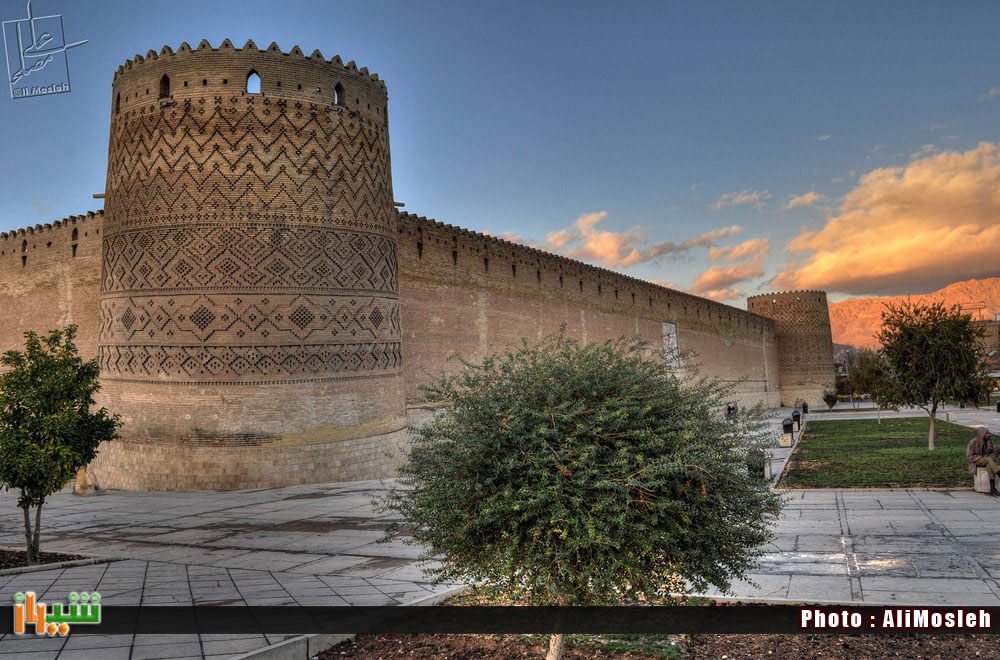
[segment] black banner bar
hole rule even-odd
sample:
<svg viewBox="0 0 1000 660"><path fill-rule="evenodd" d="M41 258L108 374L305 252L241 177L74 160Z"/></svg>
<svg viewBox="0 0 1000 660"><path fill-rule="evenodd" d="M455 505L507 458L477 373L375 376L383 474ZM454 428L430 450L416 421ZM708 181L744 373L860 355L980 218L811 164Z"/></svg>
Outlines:
<svg viewBox="0 0 1000 660"><path fill-rule="evenodd" d="M183 633L250 634L376 633L381 634L537 634L562 633L617 634L680 634L899 633L949 633L960 634L1000 632L1000 607L965 606L962 616L954 616L958 607L874 607L761 605L726 606L517 607L444 606L396 607L196 606L102 606L101 624L71 624L71 634L179 634ZM913 627L922 619L909 617L913 612L936 614L952 613L952 627ZM13 632L14 607L0 607L0 634ZM836 627L815 628L821 611L828 625L831 613L838 613ZM985 613L992 628L984 630L968 623L974 614L981 622ZM803 610L810 610L810 627L802 629ZM848 623L861 620L861 626ZM27 634L35 634L30 625Z"/></svg>

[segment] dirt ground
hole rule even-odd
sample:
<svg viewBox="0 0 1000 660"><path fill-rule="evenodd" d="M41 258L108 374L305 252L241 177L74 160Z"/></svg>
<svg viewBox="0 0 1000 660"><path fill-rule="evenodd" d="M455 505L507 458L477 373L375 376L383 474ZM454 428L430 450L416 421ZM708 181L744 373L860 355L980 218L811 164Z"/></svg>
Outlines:
<svg viewBox="0 0 1000 660"><path fill-rule="evenodd" d="M26 554L24 551L0 550L0 569L18 568L28 566ZM44 564L83 559L88 558L78 555L71 555L55 553L47 553L43 552L38 563Z"/></svg>
<svg viewBox="0 0 1000 660"><path fill-rule="evenodd" d="M563 658L621 659L640 660L670 658L698 659L737 658L851 659L922 658L1000 658L1000 637L993 635L696 635L675 637L656 646L652 652L620 648L622 643L603 643L595 637L598 648L568 647ZM545 646L530 646L531 639L514 635L363 635L334 647L319 655L319 660L362 659L369 660L407 658L447 658L451 660L477 660L484 659L509 660L545 657Z"/></svg>

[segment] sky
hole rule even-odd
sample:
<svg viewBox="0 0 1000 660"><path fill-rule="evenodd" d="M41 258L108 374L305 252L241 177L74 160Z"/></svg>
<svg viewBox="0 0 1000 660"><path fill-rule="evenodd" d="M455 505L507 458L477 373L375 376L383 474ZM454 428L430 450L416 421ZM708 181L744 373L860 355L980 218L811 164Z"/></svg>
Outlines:
<svg viewBox="0 0 1000 660"><path fill-rule="evenodd" d="M33 0L33 15L61 14L67 41L88 40L67 52L71 92L16 100L1 90L0 231L41 223L100 208L106 173L112 78L117 67L135 54L207 39L215 47L227 37L239 47L247 40L355 60L387 81L394 194L409 212L513 240L743 307L746 295L797 288L827 290L832 301L859 296L926 293L958 280L1000 275L1000 2L617 2L341 1L139 2ZM25 18L25 1L0 0L0 20Z"/></svg>

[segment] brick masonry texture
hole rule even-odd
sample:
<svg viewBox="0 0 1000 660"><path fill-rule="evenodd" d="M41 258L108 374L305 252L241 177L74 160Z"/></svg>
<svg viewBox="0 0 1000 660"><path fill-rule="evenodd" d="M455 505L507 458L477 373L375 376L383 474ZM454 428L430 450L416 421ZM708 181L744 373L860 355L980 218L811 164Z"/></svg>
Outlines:
<svg viewBox="0 0 1000 660"><path fill-rule="evenodd" d="M819 305L783 298L781 305L747 311L393 209L385 84L353 63L248 43L238 50L228 40L215 49L206 42L137 56L118 69L113 84L105 210L0 235L0 350L19 347L22 332L78 323L81 354L99 359L102 369L101 403L124 418L123 438L106 446L89 469L100 486L144 490L248 488L390 476L407 447L405 425L424 418L418 386L457 366L456 356L473 360L511 344L560 331L589 342L636 334L650 342L651 352L663 346L664 323L676 324L678 348L695 352L703 374L736 381L736 402L774 406L800 399L819 404L820 382L833 381L832 348L824 294ZM245 85L250 74L260 75L261 93L249 93Z"/></svg>
<svg viewBox="0 0 1000 660"><path fill-rule="evenodd" d="M826 294L821 291L794 291L758 295L748 298L748 310L772 318L775 322L775 336L778 347L778 366L782 404L789 406L798 405L805 400L810 406L818 405L822 400L823 390L835 390L831 325Z"/></svg>

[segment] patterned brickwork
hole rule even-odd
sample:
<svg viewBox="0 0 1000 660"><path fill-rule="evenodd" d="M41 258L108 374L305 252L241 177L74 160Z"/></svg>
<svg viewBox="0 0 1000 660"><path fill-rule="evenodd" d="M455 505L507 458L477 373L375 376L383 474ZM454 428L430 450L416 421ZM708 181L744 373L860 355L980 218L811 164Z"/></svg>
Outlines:
<svg viewBox="0 0 1000 660"><path fill-rule="evenodd" d="M383 124L334 105L246 94L227 98L217 96L135 107L116 113L112 121L102 279L100 358L106 377L145 380L240 381L373 375L399 372L398 269L396 261L387 133Z"/></svg>
<svg viewBox="0 0 1000 660"><path fill-rule="evenodd" d="M365 438L398 436L404 423L398 269L384 83L350 63L253 46L236 49L227 41L215 49L206 43L138 56L120 68L114 79L100 285L98 352L104 386L101 400L124 416L123 438L97 460L106 485L145 489L273 485L387 474L378 456L385 443ZM261 77L261 93L248 93L244 82L251 71ZM351 451L354 471L338 469Z"/></svg>
<svg viewBox="0 0 1000 660"><path fill-rule="evenodd" d="M774 319L776 326L776 338L778 350L778 363L783 401L787 405L793 405L804 400L811 405L820 405L823 391L834 389L835 383L833 360L832 335L826 293L819 291L793 291L758 295L748 298L748 310Z"/></svg>
<svg viewBox="0 0 1000 660"><path fill-rule="evenodd" d="M216 48L204 42L134 57L116 71L112 93L106 211L0 235L0 348L17 348L23 331L79 322L82 353L100 358L103 387L98 401L124 419L123 438L103 448L92 466L100 486L136 489L229 489L391 476L407 448L405 397L420 398L419 385L459 366L454 356L474 359L507 345L561 330L586 342L634 334L650 340L650 356L662 341L663 323L676 323L679 348L696 352L704 374L735 382L734 398L743 405L813 400L833 377L825 296L818 292L778 293L773 307L753 298L747 311L426 218L393 211L386 86L364 68L320 55L224 42ZM251 72L260 75L260 93L248 93L244 83Z"/></svg>

